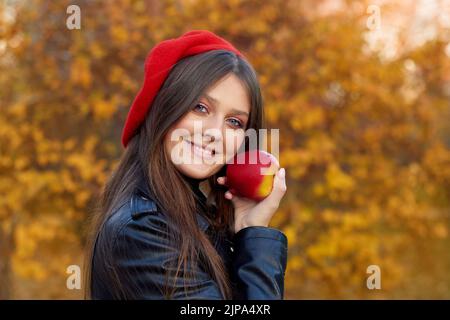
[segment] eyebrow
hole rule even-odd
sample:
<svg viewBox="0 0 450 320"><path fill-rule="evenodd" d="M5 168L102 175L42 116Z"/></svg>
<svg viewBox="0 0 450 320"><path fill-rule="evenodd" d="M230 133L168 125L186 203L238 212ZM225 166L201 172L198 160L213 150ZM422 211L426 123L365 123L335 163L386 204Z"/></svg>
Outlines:
<svg viewBox="0 0 450 320"><path fill-rule="evenodd" d="M203 94L203 97L207 99L210 103L214 105L218 105L220 104L218 100L217 99L213 97L208 95L209 94ZM232 112L236 114L244 115L248 117L249 117L249 114L247 112L235 109L231 109Z"/></svg>

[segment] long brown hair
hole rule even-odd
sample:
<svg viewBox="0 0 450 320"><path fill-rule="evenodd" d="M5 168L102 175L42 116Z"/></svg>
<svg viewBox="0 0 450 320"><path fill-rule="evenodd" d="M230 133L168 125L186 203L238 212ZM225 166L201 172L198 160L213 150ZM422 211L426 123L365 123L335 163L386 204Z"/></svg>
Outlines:
<svg viewBox="0 0 450 320"><path fill-rule="evenodd" d="M167 216L169 223L178 232L170 232L173 243L181 251L177 263L175 279L183 267L185 279L192 276L186 270L202 260L206 270L216 282L224 298L231 299L232 295L228 274L223 261L206 234L201 231L196 222L195 213L198 209L196 197L190 185L173 164L164 147L164 139L171 126L193 108L202 94L219 80L231 73L237 76L247 90L251 106L250 116L247 127L257 130L263 128L263 103L257 76L253 68L245 59L225 50L214 50L182 59L174 66L154 100L145 120L127 146L122 155L118 165L103 188L98 206L91 218L84 269L86 297L90 299L92 278L91 271L95 243L104 223L118 208L130 198L140 180L144 177L157 205ZM219 172L208 178L211 191L207 200L207 211L214 229L229 232L234 223L234 214L231 202L224 197L226 189L217 184L216 179L225 172L226 164ZM118 276L112 267L112 287L113 295L118 298L133 299L140 288L133 288L133 292L127 292L120 283ZM95 246L96 253L100 251L113 268L112 248L107 244L111 241L103 241L101 246ZM166 286L165 298L170 298L171 294ZM247 137L244 145L248 146Z"/></svg>

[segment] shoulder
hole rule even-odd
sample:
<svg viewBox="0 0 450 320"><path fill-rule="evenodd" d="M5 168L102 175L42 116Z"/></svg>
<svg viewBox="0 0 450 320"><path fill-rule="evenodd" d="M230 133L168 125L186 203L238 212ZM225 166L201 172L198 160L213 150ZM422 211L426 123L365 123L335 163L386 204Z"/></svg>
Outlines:
<svg viewBox="0 0 450 320"><path fill-rule="evenodd" d="M100 233L100 241L107 241L109 246L115 247L119 240L125 240L125 244L121 243L120 245L130 245L126 242L132 243L137 241L141 243L144 242L163 242L167 244L169 234L177 231L170 222L166 213L158 207L154 199L144 196L138 193L134 193L129 199L115 210L105 222ZM205 233L211 227L210 222L197 212L196 215L197 223L200 229Z"/></svg>
<svg viewBox="0 0 450 320"><path fill-rule="evenodd" d="M134 239L137 240L141 239L149 240L156 239L159 241L163 238L167 238L169 224L168 224L166 215L157 207L156 202L152 199L143 197L137 194L133 194L130 198L112 213L103 226L102 231L102 238L107 239L114 247L118 240L126 238L128 240Z"/></svg>
<svg viewBox="0 0 450 320"><path fill-rule="evenodd" d="M157 288L153 287L159 275L165 274L165 263L177 254L169 245L168 238L169 232L166 217L157 207L153 200L142 198L138 195L132 195L128 200L116 209L102 226L96 243L92 273L93 273L93 296L98 297L104 297L108 298L117 296L132 297L140 292L138 290L146 290L150 297L159 297ZM111 287L111 283L118 283L123 291L117 292Z"/></svg>

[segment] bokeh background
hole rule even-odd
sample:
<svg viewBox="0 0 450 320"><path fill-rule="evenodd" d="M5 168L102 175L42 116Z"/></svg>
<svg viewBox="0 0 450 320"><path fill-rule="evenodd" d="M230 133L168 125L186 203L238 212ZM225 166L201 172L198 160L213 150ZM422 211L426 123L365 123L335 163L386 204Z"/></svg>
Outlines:
<svg viewBox="0 0 450 320"><path fill-rule="evenodd" d="M0 299L82 299L82 290L70 290L66 287L67 265L81 265L87 219L101 187L121 155L120 134L127 112L143 78L143 65L146 54L158 41L179 36L190 29L208 29L229 40L246 55L259 74L269 128L280 128L280 161L287 171L288 191L271 225L286 232L289 239L289 257L286 278L286 299L347 299L450 298L450 1L390 1L186 0L126 0L104 1L2 0L0 9ZM70 30L66 27L67 7L73 3L81 8L81 29ZM368 265L378 265L381 270L381 290L369 290L366 285Z"/></svg>

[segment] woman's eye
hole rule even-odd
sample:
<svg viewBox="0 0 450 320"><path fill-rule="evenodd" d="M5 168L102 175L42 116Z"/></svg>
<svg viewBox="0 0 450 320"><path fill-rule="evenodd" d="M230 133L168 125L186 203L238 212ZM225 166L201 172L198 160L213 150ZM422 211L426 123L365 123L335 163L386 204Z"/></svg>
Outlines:
<svg viewBox="0 0 450 320"><path fill-rule="evenodd" d="M230 121L234 122L231 124L235 127L239 128L243 128L243 124L241 123L242 122L236 119L230 119Z"/></svg>
<svg viewBox="0 0 450 320"><path fill-rule="evenodd" d="M198 111L202 113L207 113L208 111L208 110L205 106L201 104L197 104L194 108L195 111Z"/></svg>

